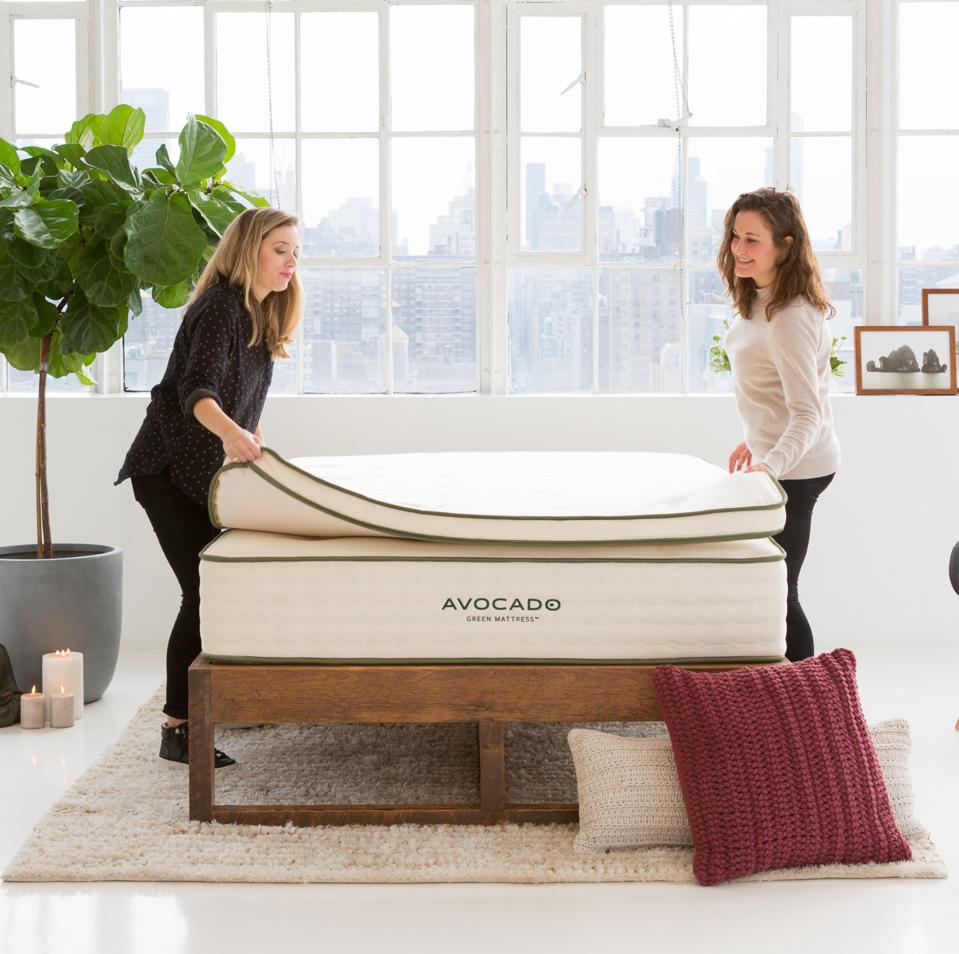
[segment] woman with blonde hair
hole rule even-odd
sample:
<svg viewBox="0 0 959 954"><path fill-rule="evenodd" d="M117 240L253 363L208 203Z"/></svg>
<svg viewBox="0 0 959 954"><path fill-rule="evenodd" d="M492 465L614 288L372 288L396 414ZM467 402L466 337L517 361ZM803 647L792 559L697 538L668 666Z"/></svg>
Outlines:
<svg viewBox="0 0 959 954"><path fill-rule="evenodd" d="M729 456L729 471L764 471L780 481L788 497L784 530L774 539L785 549L788 587L786 614L786 657L793 662L814 654L812 630L799 602L798 579L808 546L813 508L819 496L832 481L841 460L829 397L831 338L824 321L835 314L825 291L797 198L788 192L764 188L740 195L727 213L717 263L738 316L725 339L737 405L743 423L745 440Z"/></svg>
<svg viewBox="0 0 959 954"><path fill-rule="evenodd" d="M160 758L188 763L188 668L201 649L199 626L199 553L218 533L207 515L207 494L212 477L224 461L253 461L261 455L262 434L259 422L272 376L273 358L285 357L302 314L302 288L296 275L299 241L296 217L270 207L244 210L228 227L203 272L187 306L162 381L152 389L146 416L127 454L116 483L131 477L134 495L146 513L182 591L181 605L167 647L166 722L161 728ZM219 750L214 761L218 768L235 762Z"/></svg>

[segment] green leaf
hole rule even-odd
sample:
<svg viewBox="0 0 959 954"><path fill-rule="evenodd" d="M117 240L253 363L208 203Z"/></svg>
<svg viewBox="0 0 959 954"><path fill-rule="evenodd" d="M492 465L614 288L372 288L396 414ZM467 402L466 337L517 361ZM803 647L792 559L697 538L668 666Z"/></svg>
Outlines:
<svg viewBox="0 0 959 954"><path fill-rule="evenodd" d="M159 165L175 177L176 169L170 157L166 143L162 143L156 152L155 156Z"/></svg>
<svg viewBox="0 0 959 954"><path fill-rule="evenodd" d="M15 261L0 247L0 300L11 302L21 301L29 297L32 289L32 283L20 272Z"/></svg>
<svg viewBox="0 0 959 954"><path fill-rule="evenodd" d="M21 271L25 273L43 272L48 254L47 250L40 248L17 237L11 237L5 244L10 257L19 265ZM35 278L35 275L28 275L29 278Z"/></svg>
<svg viewBox="0 0 959 954"><path fill-rule="evenodd" d="M16 147L4 139L0 139L0 164L8 169L15 177L20 171L20 161Z"/></svg>
<svg viewBox="0 0 959 954"><path fill-rule="evenodd" d="M82 294L73 297L61 319L61 326L63 330L63 345L69 352L98 353L108 350L119 337L119 325L120 311L115 307L103 308L88 302Z"/></svg>
<svg viewBox="0 0 959 954"><path fill-rule="evenodd" d="M254 193L246 192L224 179L221 184L235 194L240 196L254 207L268 207L269 203L267 199Z"/></svg>
<svg viewBox="0 0 959 954"><path fill-rule="evenodd" d="M104 144L111 144L123 147L130 154L135 146L142 140L145 126L145 112L140 108L134 108L127 104L119 104L105 118L100 128L100 141Z"/></svg>
<svg viewBox="0 0 959 954"><path fill-rule="evenodd" d="M136 277L127 271L117 269L108 252L107 243L101 240L94 243L87 248L78 266L77 281L91 304L106 308L118 306L125 301L137 283Z"/></svg>
<svg viewBox="0 0 959 954"><path fill-rule="evenodd" d="M21 301L13 302L0 302L0 348L6 349L14 347L30 335L31 329L36 325L38 316L32 298L28 298Z"/></svg>
<svg viewBox="0 0 959 954"><path fill-rule="evenodd" d="M73 277L66 262L60 254L52 256L55 260L56 266L50 275L38 281L35 286L36 290L45 297L59 301L66 295L73 285Z"/></svg>
<svg viewBox="0 0 959 954"><path fill-rule="evenodd" d="M128 311L135 316L139 316L142 312L142 296L139 288L135 288L128 297L127 304Z"/></svg>
<svg viewBox="0 0 959 954"><path fill-rule="evenodd" d="M179 137L180 153L176 168L177 179L185 186L194 185L214 175L223 167L228 145L213 127L190 116Z"/></svg>
<svg viewBox="0 0 959 954"><path fill-rule="evenodd" d="M33 203L35 197L22 189L15 188L4 198L0 200L0 208L12 208L14 209L27 207Z"/></svg>
<svg viewBox="0 0 959 954"><path fill-rule="evenodd" d="M223 160L224 165L228 163L235 155L236 147L235 139L222 122L214 118L199 114L194 118L209 125L218 133L223 140L226 146L226 153Z"/></svg>
<svg viewBox="0 0 959 954"><path fill-rule="evenodd" d="M5 355L9 364L18 370L25 371L35 371L39 370L40 348L40 338L28 336L9 346L0 343L0 352Z"/></svg>
<svg viewBox="0 0 959 954"><path fill-rule="evenodd" d="M100 143L99 131L105 118L102 114L89 113L81 119L74 122L65 136L65 142L69 144L76 143L89 150Z"/></svg>
<svg viewBox="0 0 959 954"><path fill-rule="evenodd" d="M174 174L161 167L151 167L141 171L142 178L154 185L159 186L173 184L177 182Z"/></svg>
<svg viewBox="0 0 959 954"><path fill-rule="evenodd" d="M225 230L237 215L236 211L218 200L195 189L189 189L188 194L191 205L200 213L204 220L218 236L222 236Z"/></svg>
<svg viewBox="0 0 959 954"><path fill-rule="evenodd" d="M78 169L76 170L61 170L58 174L58 181L61 187L79 189L92 181L90 174L84 169Z"/></svg>
<svg viewBox="0 0 959 954"><path fill-rule="evenodd" d="M127 216L128 206L117 203L110 203L97 209L92 224L98 236L105 238L109 238L122 228Z"/></svg>
<svg viewBox="0 0 959 954"><path fill-rule="evenodd" d="M68 200L38 200L31 207L18 210L14 217L14 231L28 242L42 248L55 248L78 229L78 205Z"/></svg>
<svg viewBox="0 0 959 954"><path fill-rule="evenodd" d="M139 191L140 186L130 162L126 149L116 145L101 145L90 150L85 157L85 164L109 175L110 180L126 191L131 192Z"/></svg>
<svg viewBox="0 0 959 954"><path fill-rule="evenodd" d="M109 254L116 268L127 271L124 259L124 251L127 241L127 237L125 229L119 228L114 234L109 243Z"/></svg>
<svg viewBox="0 0 959 954"><path fill-rule="evenodd" d="M63 377L69 374L76 374L81 383L88 385L96 384L93 380L83 373L83 368L95 359L95 354L86 355L76 352L65 351L62 333L56 332L51 338L48 361L48 371L54 377Z"/></svg>
<svg viewBox="0 0 959 954"><path fill-rule="evenodd" d="M155 192L145 204L127 218L125 229L128 239L124 254L125 267L148 284L175 285L188 279L193 273L206 245L206 238L202 230L196 223L188 199L182 194L166 195L162 192Z"/></svg>
<svg viewBox="0 0 959 954"><path fill-rule="evenodd" d="M78 170L82 168L83 160L86 152L80 144L56 144L53 150Z"/></svg>
<svg viewBox="0 0 959 954"><path fill-rule="evenodd" d="M31 329L31 334L36 337L42 337L53 332L57 325L60 317L57 307L40 295L35 294L32 299L37 315L37 321Z"/></svg>
<svg viewBox="0 0 959 954"><path fill-rule="evenodd" d="M80 219L83 224L92 226L98 213L99 208L111 204L118 204L128 207L130 202L130 196L122 189L110 181L96 179L81 187L84 197L84 202L80 209Z"/></svg>
<svg viewBox="0 0 959 954"><path fill-rule="evenodd" d="M173 286L154 286L152 292L153 300L163 307L170 309L182 307L189 299L193 287L189 281L185 281Z"/></svg>

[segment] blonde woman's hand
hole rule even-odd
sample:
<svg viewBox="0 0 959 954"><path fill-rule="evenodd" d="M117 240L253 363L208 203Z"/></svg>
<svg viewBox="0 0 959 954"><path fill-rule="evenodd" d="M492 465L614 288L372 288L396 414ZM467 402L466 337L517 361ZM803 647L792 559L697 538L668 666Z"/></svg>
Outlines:
<svg viewBox="0 0 959 954"><path fill-rule="evenodd" d="M235 463L252 461L260 457L262 453L261 447L257 441L255 435L244 429L237 426L235 430L231 430L223 440L223 448L226 458L231 462Z"/></svg>
<svg viewBox="0 0 959 954"><path fill-rule="evenodd" d="M744 470L748 469L752 462L752 455L746 443L742 442L734 449L729 458L729 472L733 473L740 470Z"/></svg>
<svg viewBox="0 0 959 954"><path fill-rule="evenodd" d="M757 472L765 472L771 476L775 476L769 467L763 463L756 463L758 464L753 464L746 468L746 473Z"/></svg>

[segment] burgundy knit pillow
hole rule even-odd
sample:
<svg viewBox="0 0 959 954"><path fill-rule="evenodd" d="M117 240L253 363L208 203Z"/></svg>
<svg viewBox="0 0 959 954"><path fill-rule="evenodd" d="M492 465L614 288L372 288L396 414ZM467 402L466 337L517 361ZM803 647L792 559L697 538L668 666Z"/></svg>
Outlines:
<svg viewBox="0 0 959 954"><path fill-rule="evenodd" d="M700 884L711 885L768 869L830 863L888 862L911 859L911 850L896 825L876 753L858 698L855 657L850 650L840 649L792 664L709 674L684 670L675 666L657 666L652 676L657 700L668 728L694 844L694 873Z"/></svg>

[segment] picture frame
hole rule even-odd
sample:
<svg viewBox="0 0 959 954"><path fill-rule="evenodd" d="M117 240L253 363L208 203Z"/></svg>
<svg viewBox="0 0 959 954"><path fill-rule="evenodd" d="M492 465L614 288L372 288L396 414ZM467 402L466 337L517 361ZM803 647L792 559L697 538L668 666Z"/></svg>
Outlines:
<svg viewBox="0 0 959 954"><path fill-rule="evenodd" d="M957 329L957 348L959 348L959 288L922 288L921 293L921 306L922 322L923 326L934 325L951 325Z"/></svg>
<svg viewBox="0 0 959 954"><path fill-rule="evenodd" d="M938 325L867 325L855 327L856 395L905 394L957 394L956 357L955 351L956 327L950 324Z"/></svg>

